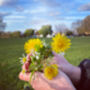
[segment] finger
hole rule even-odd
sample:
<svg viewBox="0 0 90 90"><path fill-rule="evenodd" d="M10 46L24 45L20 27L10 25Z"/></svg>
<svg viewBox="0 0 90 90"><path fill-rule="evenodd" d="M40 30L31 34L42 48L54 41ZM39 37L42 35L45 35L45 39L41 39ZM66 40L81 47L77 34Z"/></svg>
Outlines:
<svg viewBox="0 0 90 90"><path fill-rule="evenodd" d="M53 57L54 62L57 64L59 64L60 60L57 59L57 57Z"/></svg>
<svg viewBox="0 0 90 90"><path fill-rule="evenodd" d="M53 57L53 60L57 60L57 57Z"/></svg>
<svg viewBox="0 0 90 90"><path fill-rule="evenodd" d="M26 64L22 65L22 69L25 69L25 65Z"/></svg>
<svg viewBox="0 0 90 90"><path fill-rule="evenodd" d="M30 55L31 57L31 53L27 55L27 61L30 61L31 60Z"/></svg>
<svg viewBox="0 0 90 90"><path fill-rule="evenodd" d="M29 62L25 62L23 66L22 65L22 69L26 69L24 70L29 71L29 67L30 63Z"/></svg>
<svg viewBox="0 0 90 90"><path fill-rule="evenodd" d="M20 80L26 81L30 81L30 79L31 73L24 73L20 72L19 77Z"/></svg>
<svg viewBox="0 0 90 90"><path fill-rule="evenodd" d="M30 79L30 73L24 73L24 74L21 72L20 71L19 78L20 80L29 81Z"/></svg>

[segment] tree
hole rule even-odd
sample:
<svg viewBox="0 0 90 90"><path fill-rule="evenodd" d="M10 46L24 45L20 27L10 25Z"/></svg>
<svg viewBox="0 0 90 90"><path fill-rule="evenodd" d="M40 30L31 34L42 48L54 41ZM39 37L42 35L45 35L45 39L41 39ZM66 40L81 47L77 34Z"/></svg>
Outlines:
<svg viewBox="0 0 90 90"><path fill-rule="evenodd" d="M24 32L24 36L33 36L34 35L34 31L36 30L32 29L28 29Z"/></svg>
<svg viewBox="0 0 90 90"><path fill-rule="evenodd" d="M81 28L82 20L78 20L75 22L73 22L71 27L72 27L73 34L76 35L80 34L79 31L80 27L79 29L80 26Z"/></svg>
<svg viewBox="0 0 90 90"><path fill-rule="evenodd" d="M52 34L53 33L51 25L46 25L42 26L42 28L38 31L40 35L41 33L45 38L48 34Z"/></svg>
<svg viewBox="0 0 90 90"><path fill-rule="evenodd" d="M81 27L79 28L82 28L82 33L86 34L90 34L90 16L87 16L83 21Z"/></svg>
<svg viewBox="0 0 90 90"><path fill-rule="evenodd" d="M55 26L56 32L65 33L68 29L66 25L64 24L59 24Z"/></svg>
<svg viewBox="0 0 90 90"><path fill-rule="evenodd" d="M82 20L77 20L77 21L72 23L72 30L77 30L77 28L81 26L82 22Z"/></svg>
<svg viewBox="0 0 90 90"><path fill-rule="evenodd" d="M73 25L77 31L79 35L81 35L90 34L90 16L87 16L84 20L80 21L77 21L73 23Z"/></svg>
<svg viewBox="0 0 90 90"><path fill-rule="evenodd" d="M4 31L6 27L6 23L3 22L3 18L1 16L0 18L0 31Z"/></svg>

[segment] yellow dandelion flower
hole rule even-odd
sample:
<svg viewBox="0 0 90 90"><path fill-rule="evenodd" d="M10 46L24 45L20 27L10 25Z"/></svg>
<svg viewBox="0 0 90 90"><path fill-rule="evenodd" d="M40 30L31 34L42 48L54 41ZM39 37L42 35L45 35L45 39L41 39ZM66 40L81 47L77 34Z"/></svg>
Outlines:
<svg viewBox="0 0 90 90"><path fill-rule="evenodd" d="M23 57L22 60L23 63L27 62L26 61L26 57Z"/></svg>
<svg viewBox="0 0 90 90"><path fill-rule="evenodd" d="M23 75L26 71L24 68L22 71Z"/></svg>
<svg viewBox="0 0 90 90"><path fill-rule="evenodd" d="M51 44L52 50L56 52L57 53L64 52L65 51L69 48L70 48L71 43L69 38L67 38L63 33L62 35L58 33L54 38L53 36L53 40Z"/></svg>
<svg viewBox="0 0 90 90"><path fill-rule="evenodd" d="M58 65L56 64L52 64L51 66L56 68L57 69L58 69Z"/></svg>
<svg viewBox="0 0 90 90"><path fill-rule="evenodd" d="M43 45L40 39L31 39L27 41L24 46L25 52L28 54L32 52L33 51L37 51L38 48L42 48L43 46Z"/></svg>
<svg viewBox="0 0 90 90"><path fill-rule="evenodd" d="M51 66L47 66L44 70L44 74L47 79L51 80L58 75L58 68L57 67L59 66L55 65L49 65Z"/></svg>

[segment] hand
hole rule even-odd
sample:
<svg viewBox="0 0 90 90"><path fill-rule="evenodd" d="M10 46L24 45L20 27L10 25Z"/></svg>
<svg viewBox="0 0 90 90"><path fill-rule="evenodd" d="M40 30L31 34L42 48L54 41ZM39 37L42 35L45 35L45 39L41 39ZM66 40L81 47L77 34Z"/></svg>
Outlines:
<svg viewBox="0 0 90 90"><path fill-rule="evenodd" d="M56 77L52 80L50 80L46 79L46 78L43 73L37 72L35 74L35 79L31 81L31 83L30 83L35 90L76 90L70 80L67 76L68 75L66 75L61 71L59 71L59 73L57 77ZM23 74L22 71L19 75L19 77L21 80L28 81L29 82L30 77L30 73L27 73Z"/></svg>
<svg viewBox="0 0 90 90"><path fill-rule="evenodd" d="M67 61L64 57L64 56L56 54L57 53L53 52L54 56L54 60L56 61L56 64L58 64L60 70L61 70L66 74L67 74L74 84L78 84L80 80L81 73L81 69L78 67L74 66Z"/></svg>

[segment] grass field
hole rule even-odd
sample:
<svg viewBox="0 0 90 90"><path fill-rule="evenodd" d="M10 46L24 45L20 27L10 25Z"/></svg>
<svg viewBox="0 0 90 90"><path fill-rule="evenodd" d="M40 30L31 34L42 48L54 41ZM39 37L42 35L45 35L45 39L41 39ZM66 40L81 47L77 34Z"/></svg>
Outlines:
<svg viewBox="0 0 90 90"><path fill-rule="evenodd" d="M11 39L0 39L0 90L23 90L23 88L24 82L19 80L18 77L18 75L21 69L21 65L19 59L18 59L24 52L23 46L25 42L28 38L13 38ZM90 37L73 37L75 38L71 38L72 44L71 48L66 52L66 56L65 56L69 62L73 64L74 65L78 65L82 60L86 58L90 58ZM46 39L47 43L52 40L50 39Z"/></svg>

